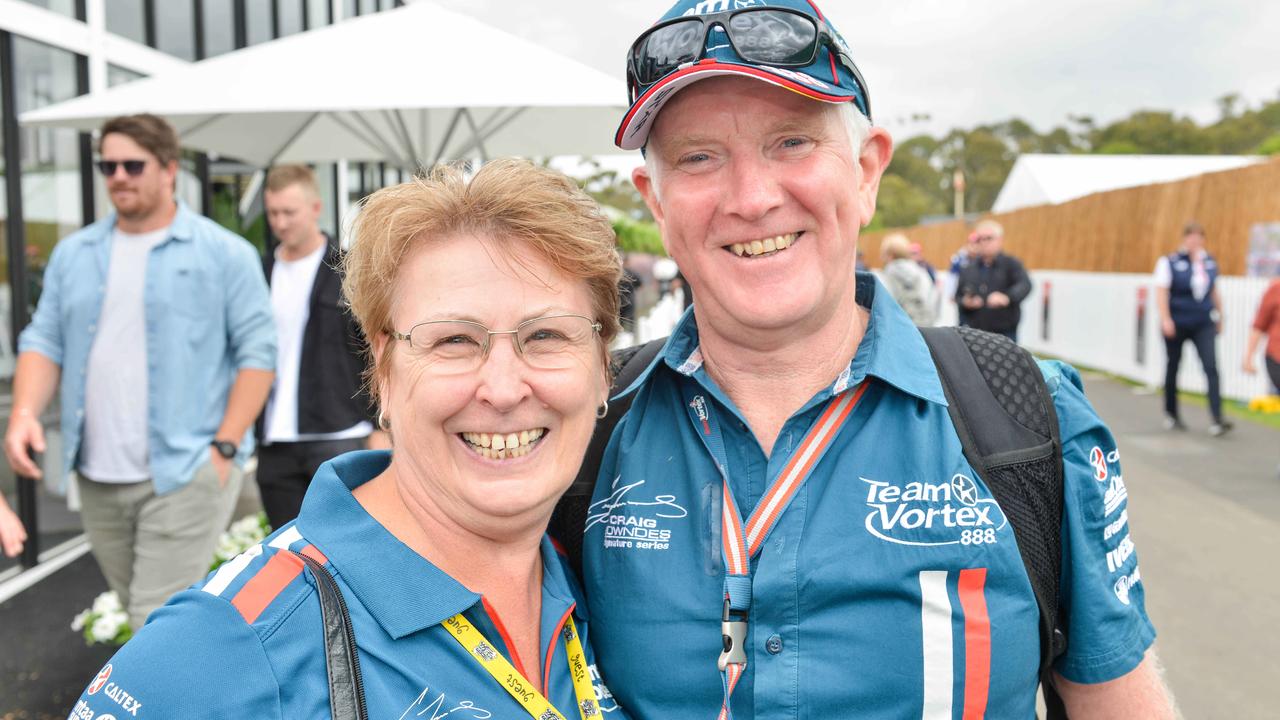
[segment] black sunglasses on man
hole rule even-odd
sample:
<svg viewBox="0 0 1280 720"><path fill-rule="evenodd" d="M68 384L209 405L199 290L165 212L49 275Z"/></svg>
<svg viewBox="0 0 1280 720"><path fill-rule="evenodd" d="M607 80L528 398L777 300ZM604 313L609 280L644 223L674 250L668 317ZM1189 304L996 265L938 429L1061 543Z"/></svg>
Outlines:
<svg viewBox="0 0 1280 720"><path fill-rule="evenodd" d="M103 176L109 178L115 175L119 167L123 167L127 175L131 177L137 177L141 175L145 168L147 160L124 160L120 161L112 160L99 160L96 164Z"/></svg>
<svg viewBox="0 0 1280 720"><path fill-rule="evenodd" d="M809 66L817 60L819 50L825 46L852 75L862 93L865 107L860 108L870 117L869 93L860 72L838 41L813 17L798 10L786 8L746 8L730 11L670 19L651 28L637 39L628 53L628 78L634 99L647 87L683 66L698 62L706 53L706 38L711 28L717 25L723 29L735 53L746 62L780 68L797 68Z"/></svg>

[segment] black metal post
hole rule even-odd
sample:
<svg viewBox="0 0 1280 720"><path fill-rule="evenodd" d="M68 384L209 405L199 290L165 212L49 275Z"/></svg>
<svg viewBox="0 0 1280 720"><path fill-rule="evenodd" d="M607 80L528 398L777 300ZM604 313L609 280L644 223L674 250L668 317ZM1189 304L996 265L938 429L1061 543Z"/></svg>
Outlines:
<svg viewBox="0 0 1280 720"><path fill-rule="evenodd" d="M96 213L93 156L93 146L91 133L78 133L82 224L87 225L95 221ZM77 95L89 94L89 65L87 56L76 55Z"/></svg>
<svg viewBox="0 0 1280 720"><path fill-rule="evenodd" d="M193 0L193 22L195 37L194 49L196 62L205 59L207 50L206 47L204 25L204 4L203 0Z"/></svg>
<svg viewBox="0 0 1280 720"><path fill-rule="evenodd" d="M153 48L157 48L157 30L155 0L144 0L143 7L144 31L144 39L146 45Z"/></svg>
<svg viewBox="0 0 1280 720"><path fill-rule="evenodd" d="M2 111L2 125L3 149L7 180L5 184L7 208L6 225L10 306L11 347L17 348L17 336L27 323L27 284L25 254L25 227L22 202L20 135L17 116L15 58L12 33L0 30L0 107ZM21 564L28 569L38 563L39 537L36 507L36 488L34 479L18 476L16 480L19 517L26 527L28 538L20 558Z"/></svg>
<svg viewBox="0 0 1280 720"><path fill-rule="evenodd" d="M213 190L208 153L195 153L195 174L200 185L201 214L207 217L212 217L213 209Z"/></svg>
<svg viewBox="0 0 1280 720"><path fill-rule="evenodd" d="M234 24L234 43L236 49L241 49L247 46L247 33L246 0L234 0L233 6Z"/></svg>
<svg viewBox="0 0 1280 720"><path fill-rule="evenodd" d="M335 229L334 235L341 244L342 222L340 207L349 199L341 197L340 192L343 184L339 179L339 171L342 169L337 162L331 163L333 170L332 176L333 184L333 194L334 200L332 209Z"/></svg>
<svg viewBox="0 0 1280 720"><path fill-rule="evenodd" d="M264 178L258 192L261 194L262 200L264 228L264 251L267 256L272 256L278 244L278 240L274 234L271 227L265 201L266 193L266 176L272 171L272 166L269 165L263 168Z"/></svg>
<svg viewBox="0 0 1280 720"><path fill-rule="evenodd" d="M272 39L278 39L280 36L280 23L279 0L272 0L271 5L271 12L270 16L271 20L271 35Z"/></svg>

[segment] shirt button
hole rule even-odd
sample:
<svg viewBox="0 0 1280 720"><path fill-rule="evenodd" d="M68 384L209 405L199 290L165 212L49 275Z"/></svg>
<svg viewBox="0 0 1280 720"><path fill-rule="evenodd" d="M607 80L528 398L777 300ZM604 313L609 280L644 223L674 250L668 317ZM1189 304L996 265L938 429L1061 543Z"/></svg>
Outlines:
<svg viewBox="0 0 1280 720"><path fill-rule="evenodd" d="M782 639L779 635L775 634L766 639L766 650L771 654L777 655L782 651L783 645Z"/></svg>

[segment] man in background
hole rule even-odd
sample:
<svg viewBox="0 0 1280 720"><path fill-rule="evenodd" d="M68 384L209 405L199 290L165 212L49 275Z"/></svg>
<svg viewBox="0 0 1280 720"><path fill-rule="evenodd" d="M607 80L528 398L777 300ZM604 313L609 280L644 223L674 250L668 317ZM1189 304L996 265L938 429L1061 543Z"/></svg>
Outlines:
<svg viewBox="0 0 1280 720"><path fill-rule="evenodd" d="M1015 257L1003 253L1003 228L997 221L987 219L979 222L971 236L971 256L969 262L960 268L955 298L959 308L960 324L982 330L1003 334L1016 342L1020 315L1020 305L1032 290L1030 280L1021 262Z"/></svg>
<svg viewBox="0 0 1280 720"><path fill-rule="evenodd" d="M253 450L250 428L272 385L276 346L267 293L252 245L174 199L180 146L174 129L161 118L146 114L112 118L102 127L98 161L114 212L59 242L52 255L35 315L21 334L5 453L15 474L40 478L41 470L28 453L46 450L40 416L56 390L60 391L64 474L50 479L54 492L63 493L75 475L86 535L109 587L118 594L136 630L151 611L208 571L218 536L227 525L240 488L243 464Z"/></svg>
<svg viewBox="0 0 1280 720"><path fill-rule="evenodd" d="M340 251L336 242L318 227L323 208L313 171L302 164L273 167L267 177L264 201L268 222L279 244L264 260L279 346L276 380L259 425L260 440L257 479L264 508L271 526L277 528L296 517L312 477L322 463L338 455L367 447L389 447L385 434L375 429L370 400L363 389L364 339L341 294Z"/></svg>

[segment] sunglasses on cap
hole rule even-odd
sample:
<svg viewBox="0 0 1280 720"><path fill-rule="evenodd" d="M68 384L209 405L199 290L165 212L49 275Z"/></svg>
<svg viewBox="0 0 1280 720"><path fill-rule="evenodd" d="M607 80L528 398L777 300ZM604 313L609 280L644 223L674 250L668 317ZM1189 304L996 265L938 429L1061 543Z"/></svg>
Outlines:
<svg viewBox="0 0 1280 720"><path fill-rule="evenodd" d="M852 75L863 95L863 113L870 117L869 93L859 70L832 35L821 26L818 19L793 8L750 8L670 19L652 27L637 39L628 52L628 83L633 102L647 88L681 67L698 62L706 55L706 37L713 26L722 27L734 52L747 63L780 68L801 68L814 63L821 48L826 47Z"/></svg>
<svg viewBox="0 0 1280 720"><path fill-rule="evenodd" d="M103 176L109 178L115 175L118 168L122 166L129 177L138 177L143 173L147 160L125 160L121 161L109 160L99 160L96 164Z"/></svg>

